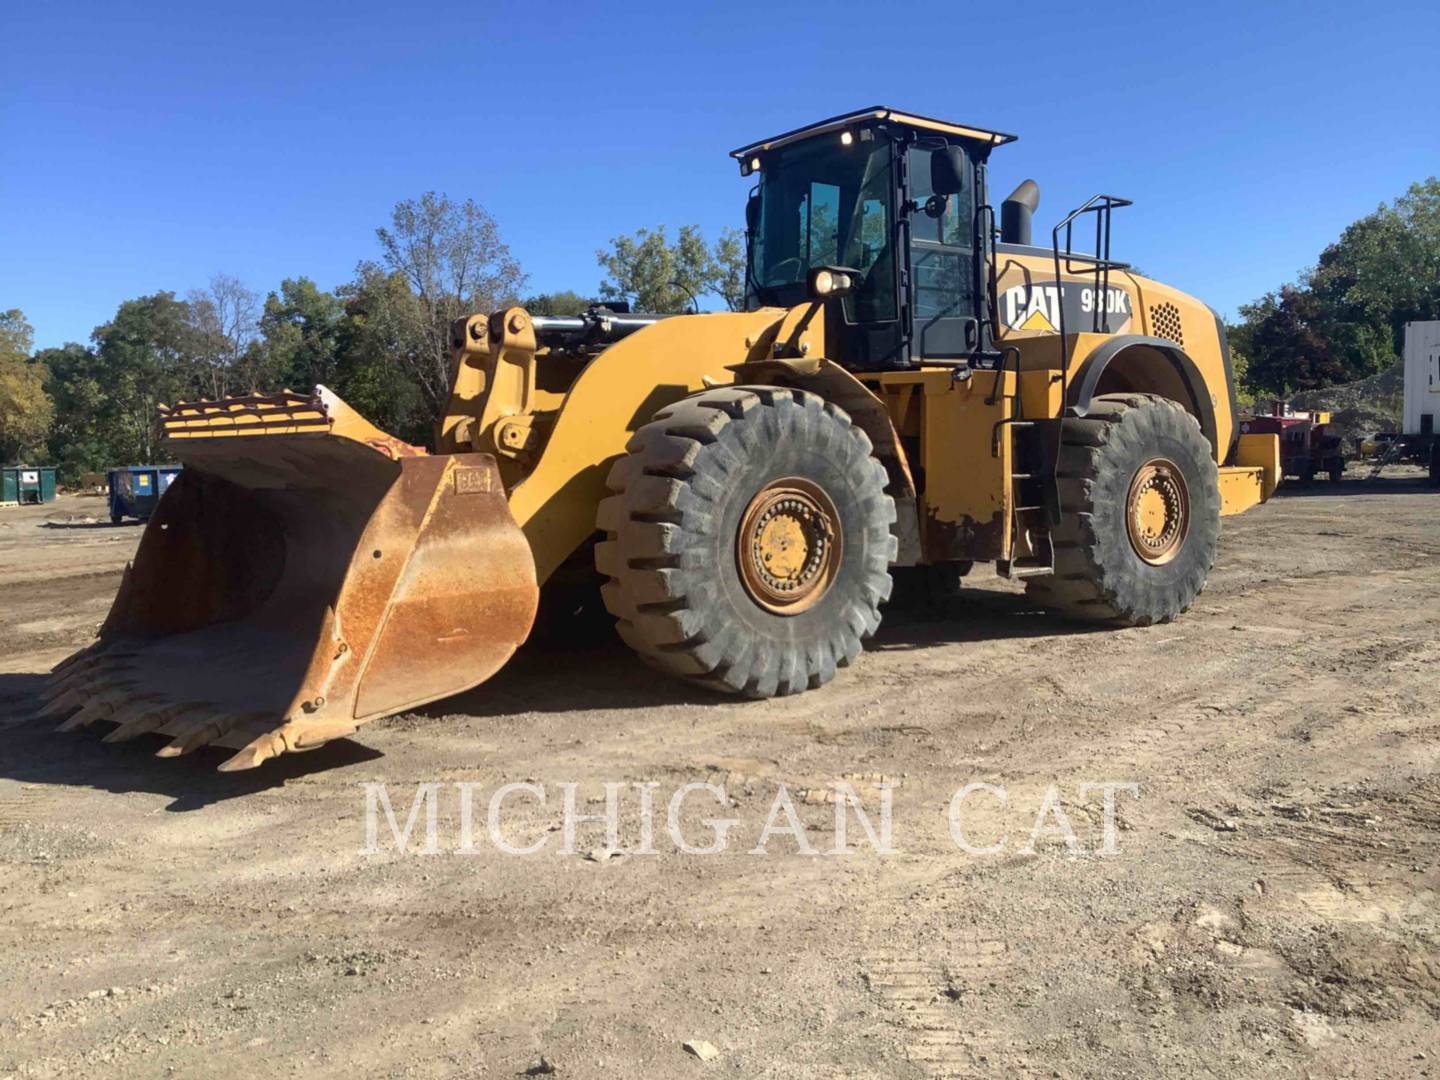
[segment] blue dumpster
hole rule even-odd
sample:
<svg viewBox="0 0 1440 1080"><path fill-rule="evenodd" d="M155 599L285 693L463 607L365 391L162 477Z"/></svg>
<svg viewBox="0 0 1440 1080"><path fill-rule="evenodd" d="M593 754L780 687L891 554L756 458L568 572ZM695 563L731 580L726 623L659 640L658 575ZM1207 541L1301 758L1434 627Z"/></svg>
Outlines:
<svg viewBox="0 0 1440 1080"><path fill-rule="evenodd" d="M159 499L181 471L181 465L160 466L130 466L113 468L107 471L109 513L112 523L119 524L126 516L148 521Z"/></svg>

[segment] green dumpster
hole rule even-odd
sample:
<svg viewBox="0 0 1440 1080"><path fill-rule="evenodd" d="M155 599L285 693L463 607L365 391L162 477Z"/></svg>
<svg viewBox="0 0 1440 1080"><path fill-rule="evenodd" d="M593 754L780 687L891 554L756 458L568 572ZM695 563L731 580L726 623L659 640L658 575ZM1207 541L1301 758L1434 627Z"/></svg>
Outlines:
<svg viewBox="0 0 1440 1080"><path fill-rule="evenodd" d="M5 466L0 472L0 503L39 504L54 501L56 494L55 467L20 466Z"/></svg>

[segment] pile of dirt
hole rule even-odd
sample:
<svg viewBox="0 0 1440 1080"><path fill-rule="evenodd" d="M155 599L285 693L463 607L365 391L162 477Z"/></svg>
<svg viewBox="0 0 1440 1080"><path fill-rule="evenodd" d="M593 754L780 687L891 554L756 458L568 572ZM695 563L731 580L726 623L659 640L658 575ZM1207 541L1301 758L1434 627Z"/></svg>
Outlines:
<svg viewBox="0 0 1440 1080"><path fill-rule="evenodd" d="M1354 447L1353 439L1379 431L1398 431L1401 427L1403 407L1403 361L1397 361L1394 365L1372 376L1348 384L1298 393L1291 398L1290 404L1297 410L1324 410L1332 413L1332 422L1345 438L1347 450Z"/></svg>

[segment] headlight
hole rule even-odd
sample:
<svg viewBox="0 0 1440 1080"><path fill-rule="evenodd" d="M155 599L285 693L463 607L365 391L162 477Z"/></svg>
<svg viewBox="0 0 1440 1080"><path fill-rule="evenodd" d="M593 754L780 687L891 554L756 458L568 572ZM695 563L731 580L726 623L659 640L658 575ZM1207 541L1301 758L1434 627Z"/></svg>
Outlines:
<svg viewBox="0 0 1440 1080"><path fill-rule="evenodd" d="M841 268L822 267L812 270L809 283L811 296L820 299L847 295L858 285L858 276L855 272Z"/></svg>

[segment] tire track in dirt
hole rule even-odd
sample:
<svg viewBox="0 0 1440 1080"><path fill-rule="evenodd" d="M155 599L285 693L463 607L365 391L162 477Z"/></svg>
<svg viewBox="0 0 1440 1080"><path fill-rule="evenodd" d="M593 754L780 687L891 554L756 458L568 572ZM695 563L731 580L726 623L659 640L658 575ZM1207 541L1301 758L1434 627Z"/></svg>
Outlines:
<svg viewBox="0 0 1440 1080"><path fill-rule="evenodd" d="M959 941L948 947L942 959L930 959L894 945L872 949L859 960L868 986L880 997L893 1024L904 1034L906 1058L922 1066L934 1080L956 1080L993 1075L996 1067L1023 1053L1024 1048L1002 1030L966 1027L955 1004L982 984L1002 982L1010 972L1009 950L1004 939L973 929L962 934Z"/></svg>

